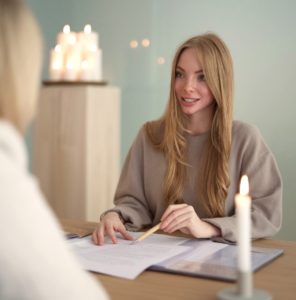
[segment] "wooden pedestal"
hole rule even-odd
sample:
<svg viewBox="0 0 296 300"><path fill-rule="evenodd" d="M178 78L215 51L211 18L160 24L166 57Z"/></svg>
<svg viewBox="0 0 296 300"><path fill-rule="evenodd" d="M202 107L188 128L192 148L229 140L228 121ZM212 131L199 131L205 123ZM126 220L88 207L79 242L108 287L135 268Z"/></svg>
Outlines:
<svg viewBox="0 0 296 300"><path fill-rule="evenodd" d="M38 112L34 126L33 137L33 171L39 180L42 190L56 214L61 218L71 218L92 221L98 221L99 215L107 209L113 206L113 198L119 175L120 153L120 91L117 87L88 85L75 85L56 85L44 86L41 92Z"/></svg>

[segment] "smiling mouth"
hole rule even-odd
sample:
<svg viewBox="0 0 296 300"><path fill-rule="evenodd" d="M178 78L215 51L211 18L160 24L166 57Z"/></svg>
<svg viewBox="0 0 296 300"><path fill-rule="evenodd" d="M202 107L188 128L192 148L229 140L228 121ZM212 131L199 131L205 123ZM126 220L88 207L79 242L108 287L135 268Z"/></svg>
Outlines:
<svg viewBox="0 0 296 300"><path fill-rule="evenodd" d="M181 100L186 103L192 103L196 102L200 100L199 98L183 98L182 96Z"/></svg>

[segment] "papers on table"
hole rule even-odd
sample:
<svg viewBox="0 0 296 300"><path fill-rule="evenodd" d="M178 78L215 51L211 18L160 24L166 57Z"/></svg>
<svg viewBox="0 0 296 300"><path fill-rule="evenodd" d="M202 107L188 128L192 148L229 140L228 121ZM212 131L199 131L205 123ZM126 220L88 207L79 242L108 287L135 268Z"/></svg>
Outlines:
<svg viewBox="0 0 296 300"><path fill-rule="evenodd" d="M236 246L214 242L209 240L190 239L159 234L153 234L142 241L134 243L130 241L125 240L118 236L118 244L113 244L109 238L106 238L105 245L101 246L94 245L90 237L80 238L75 238L67 241L71 248L78 258L82 265L87 270L97 272L128 279L134 279L147 268L160 271L229 281L233 281L237 279L237 274L236 269L237 261ZM271 261L283 253L282 249L272 249L252 248L252 271L254 271ZM129 233L135 238L142 233Z"/></svg>
<svg viewBox="0 0 296 300"><path fill-rule="evenodd" d="M237 250L235 245L217 243L209 240L201 240L191 239L181 245L192 247L191 250L167 260L156 264L151 267L151 269L164 272L174 273L207 278L229 281L233 281L237 280ZM279 256L283 253L283 249L259 248L252 248L251 256L252 264L252 270L253 272Z"/></svg>
<svg viewBox="0 0 296 300"><path fill-rule="evenodd" d="M143 241L134 243L130 241L124 240L118 237L118 244L112 244L111 240L107 238L105 245L101 246L94 245L90 237L69 240L69 243L73 251L77 256L83 267L87 270L106 274L120 277L128 279L135 279L139 274L152 265L182 253L190 249L190 247L179 245L188 239L183 238L156 234L147 238ZM136 238L140 233L130 233Z"/></svg>

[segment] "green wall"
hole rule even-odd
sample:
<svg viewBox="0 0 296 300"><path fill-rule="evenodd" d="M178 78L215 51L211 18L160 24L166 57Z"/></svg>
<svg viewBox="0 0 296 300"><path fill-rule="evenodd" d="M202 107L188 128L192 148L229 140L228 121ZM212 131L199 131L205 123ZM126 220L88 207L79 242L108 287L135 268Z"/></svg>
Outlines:
<svg viewBox="0 0 296 300"><path fill-rule="evenodd" d="M163 112L167 100L171 58L178 44L189 36L209 31L215 31L226 41L233 55L236 85L235 96L235 118L247 121L258 126L277 159L284 182L284 215L283 228L276 238L296 240L295 222L296 203L294 199L296 192L296 179L295 166L296 140L294 136L295 125L296 99L296 19L294 15L296 8L296 1L290 0L218 0L214 1L188 0L88 0L81 1L40 0L28 0L29 4L35 13L41 25L45 41L45 59L43 77L47 79L48 50L55 45L56 33L61 30L64 24L69 23L75 31L81 30L86 23L90 23L100 36L100 46L103 51L103 76L110 84L119 86L122 91L122 159L124 159L129 147L139 128L145 121L156 118ZM129 49L129 43L133 38L142 41L143 37L151 39L151 47L145 48ZM162 65L155 64L158 56L166 57L166 63Z"/></svg>

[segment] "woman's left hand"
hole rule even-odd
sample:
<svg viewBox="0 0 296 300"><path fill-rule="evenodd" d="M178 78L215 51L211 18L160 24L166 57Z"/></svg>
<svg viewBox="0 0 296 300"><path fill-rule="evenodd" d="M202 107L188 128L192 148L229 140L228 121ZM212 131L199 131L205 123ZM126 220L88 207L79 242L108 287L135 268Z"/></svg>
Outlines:
<svg viewBox="0 0 296 300"><path fill-rule="evenodd" d="M167 233L172 233L178 230L186 234L190 234L197 238L208 238L221 235L220 229L211 224L201 220L197 214L192 206L185 204L176 204L174 205L169 205L165 211L161 219L161 225L160 229Z"/></svg>

